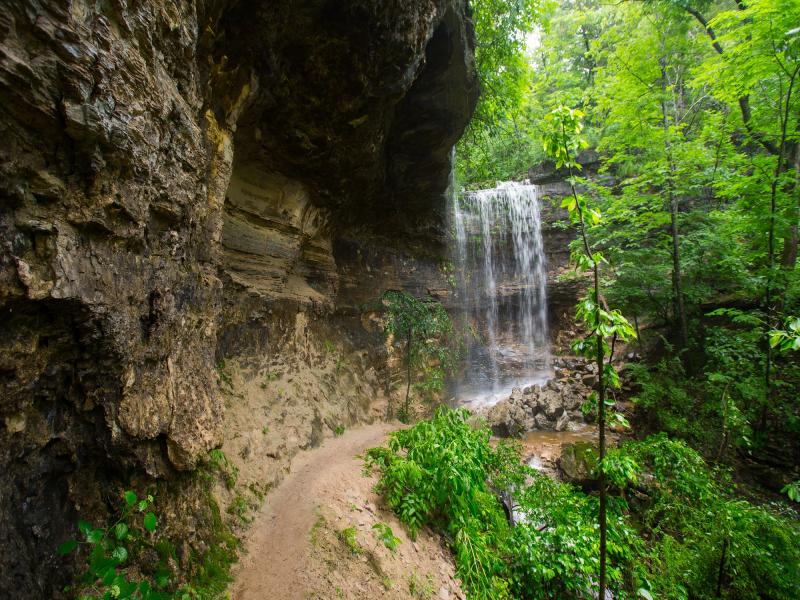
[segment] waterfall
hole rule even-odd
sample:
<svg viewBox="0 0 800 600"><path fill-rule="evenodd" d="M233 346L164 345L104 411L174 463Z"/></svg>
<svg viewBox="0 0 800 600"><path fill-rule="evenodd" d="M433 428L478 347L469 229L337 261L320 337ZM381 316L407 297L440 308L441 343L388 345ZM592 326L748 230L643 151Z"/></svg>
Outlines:
<svg viewBox="0 0 800 600"><path fill-rule="evenodd" d="M465 193L459 198L453 195L454 257L459 282L457 289L463 310L463 320L469 331L467 367L457 393L460 402L467 404L486 404L497 400L514 386L543 381L549 375L549 353L546 290L546 263L542 238L537 185L505 181L494 188Z"/></svg>

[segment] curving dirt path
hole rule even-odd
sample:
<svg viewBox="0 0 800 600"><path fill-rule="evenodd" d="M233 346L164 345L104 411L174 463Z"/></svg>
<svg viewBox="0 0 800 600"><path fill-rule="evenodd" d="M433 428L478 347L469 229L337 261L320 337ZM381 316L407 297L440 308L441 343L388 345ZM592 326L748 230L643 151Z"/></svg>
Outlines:
<svg viewBox="0 0 800 600"><path fill-rule="evenodd" d="M288 600L297 599L440 598L444 600L464 597L456 581L449 552L433 534L422 531L416 541L411 541L394 515L381 507L379 498L372 489L377 479L363 475L363 461L356 457L367 449L384 443L388 434L400 425L382 423L351 429L340 437L327 440L318 448L299 454L292 464L292 471L267 497L264 506L256 516L245 542L246 551L237 569L231 591L233 600ZM401 542L393 552L377 539L373 527L377 523L388 524Z"/></svg>

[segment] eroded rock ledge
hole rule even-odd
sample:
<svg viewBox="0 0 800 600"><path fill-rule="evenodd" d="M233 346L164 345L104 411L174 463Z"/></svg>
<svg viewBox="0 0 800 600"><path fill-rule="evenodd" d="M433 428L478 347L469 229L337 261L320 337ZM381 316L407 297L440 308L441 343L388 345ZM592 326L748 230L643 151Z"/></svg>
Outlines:
<svg viewBox="0 0 800 600"><path fill-rule="evenodd" d="M471 116L477 93L465 0L410 0L375 3L358 0L192 1L85 2L25 0L7 6L0 17L0 419L0 596L56 598L65 580L64 563L54 560L53 549L70 534L78 512L101 514L113 500L107 490L136 473L173 480L179 470L189 470L226 436L217 364L225 357L252 363L246 372L263 377L267 358L306 345L286 343L300 315L309 323L330 320L340 305L352 310L334 319L346 353L369 343L352 308L357 302L341 290L341 272L358 281L364 255L409 256L409 239L433 249L441 248L442 200L450 169L450 150ZM346 422L365 413L342 400L331 419Z"/></svg>

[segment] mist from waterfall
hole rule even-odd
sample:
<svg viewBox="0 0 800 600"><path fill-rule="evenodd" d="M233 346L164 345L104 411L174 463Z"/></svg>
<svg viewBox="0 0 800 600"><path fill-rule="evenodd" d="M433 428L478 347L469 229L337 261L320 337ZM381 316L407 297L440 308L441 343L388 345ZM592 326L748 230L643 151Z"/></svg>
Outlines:
<svg viewBox="0 0 800 600"><path fill-rule="evenodd" d="M456 392L459 403L471 405L490 404L509 392L513 386L539 382L547 378L550 364L546 288L546 262L541 232L538 187L527 183L503 182L495 188L463 193L460 197L453 195L452 217L455 236L454 256L465 329L469 332L466 340L468 352L466 369Z"/></svg>

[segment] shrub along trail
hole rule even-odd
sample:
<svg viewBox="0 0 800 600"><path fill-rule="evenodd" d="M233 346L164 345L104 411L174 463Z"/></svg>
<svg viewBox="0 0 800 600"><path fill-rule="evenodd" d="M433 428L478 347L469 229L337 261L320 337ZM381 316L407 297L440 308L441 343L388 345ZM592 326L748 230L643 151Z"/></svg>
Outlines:
<svg viewBox="0 0 800 600"><path fill-rule="evenodd" d="M364 477L362 455L367 449L384 444L388 434L400 425L382 423L348 430L340 437L326 440L320 447L298 455L292 466L292 471L267 497L264 507L256 516L245 542L245 552L237 569L231 589L233 599L242 600L329 598L464 598L455 579L452 558L438 537L424 530L413 543L395 516L383 508L381 501L372 489L377 480L376 476ZM400 542L392 552L378 537L379 531L372 527L379 523L387 524Z"/></svg>

